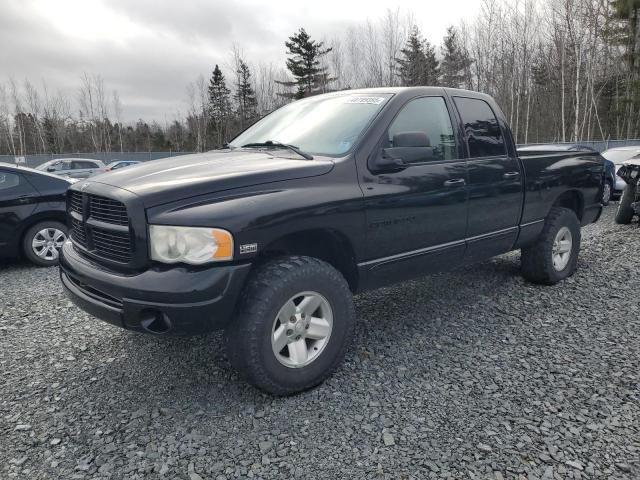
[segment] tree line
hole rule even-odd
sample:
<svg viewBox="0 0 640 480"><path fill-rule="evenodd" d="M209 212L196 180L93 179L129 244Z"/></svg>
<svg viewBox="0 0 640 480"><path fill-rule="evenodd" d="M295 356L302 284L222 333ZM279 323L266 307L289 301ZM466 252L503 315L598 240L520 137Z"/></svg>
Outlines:
<svg viewBox="0 0 640 480"><path fill-rule="evenodd" d="M435 85L481 91L494 96L510 120L517 143L561 142L640 137L640 0L484 0L476 18L448 28L439 44L431 43L429 32L420 31L419 22L410 12L388 10L382 19L353 24L335 38L313 37L302 27L283 44L286 57L282 64L254 62L244 56L240 47L234 44L227 62L214 65L209 76L201 75L186 87L185 113L167 121L124 123L122 103L117 91L108 91L101 76L83 74L76 98L50 92L46 85L39 87L27 80L19 85L14 79L0 84L0 154L16 154L112 151L201 151L218 148L261 117L289 101L330 91L381 86Z"/></svg>

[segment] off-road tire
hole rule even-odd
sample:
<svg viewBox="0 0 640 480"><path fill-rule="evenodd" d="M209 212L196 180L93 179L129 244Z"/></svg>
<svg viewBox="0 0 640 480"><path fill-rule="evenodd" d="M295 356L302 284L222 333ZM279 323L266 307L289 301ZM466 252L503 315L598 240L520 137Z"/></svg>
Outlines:
<svg viewBox="0 0 640 480"><path fill-rule="evenodd" d="M615 217L615 222L618 224L629 224L632 220L635 212L631 205L635 201L637 185L633 185L627 184L622 193Z"/></svg>
<svg viewBox="0 0 640 480"><path fill-rule="evenodd" d="M576 270L581 239L580 224L576 215L572 210L561 207L553 207L546 218L542 232L534 244L521 250L521 270L523 277L534 283L552 285L572 275ZM572 245L570 258L565 268L559 271L553 266L553 245L557 234L562 227L568 227L572 237Z"/></svg>
<svg viewBox="0 0 640 480"><path fill-rule="evenodd" d="M52 220L46 220L37 223L28 229L23 236L22 241L22 250L25 257L32 263L41 267L48 267L58 265L58 260L52 261L48 261L40 257L33 251L32 242L36 234L42 230L49 228L56 229L61 231L68 235L68 227L60 222Z"/></svg>
<svg viewBox="0 0 640 480"><path fill-rule="evenodd" d="M354 334L355 312L352 294L345 279L337 270L327 263L318 259L304 256L289 256L275 259L261 266L251 275L242 294L236 315L223 334L228 358L241 377L259 389L274 395L289 395L315 387L333 374L343 360ZM313 362L300 368L290 368L279 362L272 349L271 338L274 321L281 307L293 296L302 291L312 291L320 293L329 302L333 315L333 325L330 337L324 349Z"/></svg>

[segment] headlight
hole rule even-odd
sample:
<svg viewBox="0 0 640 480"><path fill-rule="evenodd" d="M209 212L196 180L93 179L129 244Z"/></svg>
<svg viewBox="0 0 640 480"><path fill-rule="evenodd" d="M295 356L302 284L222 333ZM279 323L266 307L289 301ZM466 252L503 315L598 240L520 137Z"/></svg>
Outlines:
<svg viewBox="0 0 640 480"><path fill-rule="evenodd" d="M181 262L196 265L218 261L227 261L233 259L233 236L225 230L213 228L149 225L151 259L165 263L176 263Z"/></svg>

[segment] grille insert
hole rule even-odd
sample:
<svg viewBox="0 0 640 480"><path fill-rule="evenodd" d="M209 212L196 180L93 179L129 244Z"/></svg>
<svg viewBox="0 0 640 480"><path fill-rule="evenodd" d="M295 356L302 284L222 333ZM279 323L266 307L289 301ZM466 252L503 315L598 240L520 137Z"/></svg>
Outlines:
<svg viewBox="0 0 640 480"><path fill-rule="evenodd" d="M71 240L91 256L123 264L129 264L133 262L134 243L132 234L129 227L129 219L125 205L120 201L92 194L71 190L69 194L69 205L71 224Z"/></svg>
<svg viewBox="0 0 640 480"><path fill-rule="evenodd" d="M126 226L129 222L125 206L121 202L95 195L89 195L89 216L94 219L107 223Z"/></svg>
<svg viewBox="0 0 640 480"><path fill-rule="evenodd" d="M131 254L130 237L128 232L116 232L94 227L92 231L92 235L93 245L95 253L103 257L122 262L129 262L131 259Z"/></svg>
<svg viewBox="0 0 640 480"><path fill-rule="evenodd" d="M87 246L87 242L86 233L83 224L78 220L72 217L72 231L71 236L72 240L86 248Z"/></svg>
<svg viewBox="0 0 640 480"><path fill-rule="evenodd" d="M82 195L80 192L72 191L70 193L70 209L78 213L82 214L83 209L82 208Z"/></svg>

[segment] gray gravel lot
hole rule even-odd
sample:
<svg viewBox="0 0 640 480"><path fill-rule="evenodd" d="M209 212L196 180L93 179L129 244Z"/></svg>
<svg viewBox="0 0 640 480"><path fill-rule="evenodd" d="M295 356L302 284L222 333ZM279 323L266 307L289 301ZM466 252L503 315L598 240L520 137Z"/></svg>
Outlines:
<svg viewBox="0 0 640 480"><path fill-rule="evenodd" d="M290 398L271 398L242 383L231 370L222 350L221 335L187 339L167 339L133 334L96 321L67 302L54 269L38 269L18 262L0 268L0 478L132 478L203 479L259 478L498 478L640 478L640 280L637 255L640 250L640 227L613 225L614 207L609 207L600 222L583 230L583 248L578 274L554 288L527 284L518 274L519 254L506 255L474 267L358 296L356 341L341 370L323 386Z"/></svg>

